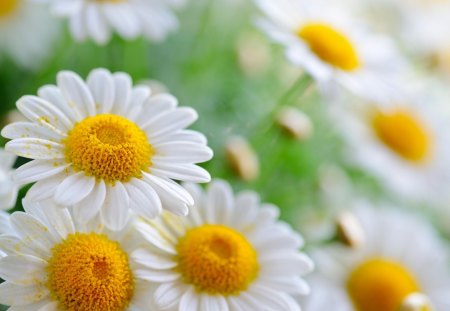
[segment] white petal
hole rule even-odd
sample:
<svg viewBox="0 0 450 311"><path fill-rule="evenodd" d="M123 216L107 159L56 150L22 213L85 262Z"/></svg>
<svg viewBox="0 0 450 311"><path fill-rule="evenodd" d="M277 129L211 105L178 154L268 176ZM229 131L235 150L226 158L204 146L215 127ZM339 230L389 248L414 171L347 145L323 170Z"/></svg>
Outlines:
<svg viewBox="0 0 450 311"><path fill-rule="evenodd" d="M19 156L32 159L61 159L65 157L64 155L63 146L57 143L47 140L40 139L34 138L21 138L10 141L6 144L5 149L10 152L14 153Z"/></svg>
<svg viewBox="0 0 450 311"><path fill-rule="evenodd" d="M96 114L96 109L94 100L92 95L89 89L83 80L76 74L72 72L68 71L61 71L57 77L58 85L67 101L77 106L83 115L84 116L92 116Z"/></svg>
<svg viewBox="0 0 450 311"><path fill-rule="evenodd" d="M156 145L164 142L171 141L187 141L200 144L202 145L206 145L207 143L207 139L205 135L196 131L190 130L182 130L174 133L170 133L166 135L162 135L157 137L152 138L151 142Z"/></svg>
<svg viewBox="0 0 450 311"><path fill-rule="evenodd" d="M104 181L99 181L94 187L90 194L74 206L73 210L75 219L81 223L86 223L93 219L100 211L105 201L106 195L106 187Z"/></svg>
<svg viewBox="0 0 450 311"><path fill-rule="evenodd" d="M0 301L7 305L12 305L19 306L31 304L39 301L46 297L49 293L49 290L44 286L26 286L28 287L13 284L6 282L1 284L0 285Z"/></svg>
<svg viewBox="0 0 450 311"><path fill-rule="evenodd" d="M173 255L176 255L177 253L173 245L169 242L159 233L157 229L147 224L141 223L137 223L136 225L136 229L141 233L144 239L145 239L157 248L163 251Z"/></svg>
<svg viewBox="0 0 450 311"><path fill-rule="evenodd" d="M42 87L38 91L38 95L42 98L53 104L56 107L70 120L71 120L73 125L74 123L82 120L82 116L76 106L70 104L64 97L61 91L57 86L53 85L47 85Z"/></svg>
<svg viewBox="0 0 450 311"><path fill-rule="evenodd" d="M114 106L112 112L118 115L126 115L130 108L129 107L131 98L132 88L132 82L131 78L127 73L114 73L113 77L115 88L115 95Z"/></svg>
<svg viewBox="0 0 450 311"><path fill-rule="evenodd" d="M44 282L47 278L47 273L46 269L48 265L46 261L37 257L32 256L28 255L11 255L0 259L0 277L8 282L18 285L29 286L34 284L38 282Z"/></svg>
<svg viewBox="0 0 450 311"><path fill-rule="evenodd" d="M56 131L52 130L48 127L43 126L35 123L25 122L15 122L4 127L1 132L2 136L9 139L28 138L37 138L59 142L66 137L60 131Z"/></svg>
<svg viewBox="0 0 450 311"><path fill-rule="evenodd" d="M60 133L65 133L73 127L72 121L60 110L55 106L47 101L36 96L24 96L17 101L17 107L29 120L37 123L41 125L46 126L55 131L60 131Z"/></svg>
<svg viewBox="0 0 450 311"><path fill-rule="evenodd" d="M169 270L154 270L147 268L149 269L137 269L135 272L135 277L145 280L159 283L172 282L180 278L182 276L177 272Z"/></svg>
<svg viewBox="0 0 450 311"><path fill-rule="evenodd" d="M211 149L204 145L200 145L196 143L191 142L187 142L171 141L172 142L167 142L156 145L153 146L155 150L155 154L154 158L159 160L183 163L199 163L209 161L213 157L213 153Z"/></svg>
<svg viewBox="0 0 450 311"><path fill-rule="evenodd" d="M91 91L94 99L96 103L99 107L98 109L99 113L105 114L110 113L114 103L114 97L115 93L114 86L114 82L111 74L108 70L102 69L94 69L89 75L87 79L87 84Z"/></svg>
<svg viewBox="0 0 450 311"><path fill-rule="evenodd" d="M138 249L133 252L131 256L135 262L155 270L165 270L174 268L178 265L176 261L167 256L163 256L163 255L159 253L155 253L145 249Z"/></svg>
<svg viewBox="0 0 450 311"><path fill-rule="evenodd" d="M293 275L303 275L312 271L314 267L314 264L310 258L305 255L300 253L294 254L289 254L288 252L289 257L282 259L276 256L274 260L266 257L265 259L261 261L261 273L275 276L279 276L286 275L286 276Z"/></svg>
<svg viewBox="0 0 450 311"><path fill-rule="evenodd" d="M223 311L227 311L229 310L228 305L224 297L219 295L211 296L207 294L202 294L201 297L200 302L200 306L199 310L204 311L212 310Z"/></svg>
<svg viewBox="0 0 450 311"><path fill-rule="evenodd" d="M150 174L144 173L144 179L151 184L160 196L166 198L166 195L173 197L175 199L179 200L188 205L191 206L194 204L193 198L191 196L183 187L169 179L154 176Z"/></svg>
<svg viewBox="0 0 450 311"><path fill-rule="evenodd" d="M133 211L137 214L143 217L148 219L152 219L156 217L161 214L162 208L161 202L158 195L152 187L151 185L139 179L133 178L128 184L127 182L126 188L130 198L130 204Z"/></svg>
<svg viewBox="0 0 450 311"><path fill-rule="evenodd" d="M107 192L105 201L103 207L101 211L102 218L108 228L115 231L120 230L125 227L129 219L130 215L129 216L130 199L128 195L124 186L120 182L116 182L114 186L107 187Z"/></svg>
<svg viewBox="0 0 450 311"><path fill-rule="evenodd" d="M210 181L211 177L209 173L204 169L196 165L192 164L180 164L167 162L163 162L153 161L153 165L151 171L154 174L161 177L169 177L167 178L183 181L197 183L205 183Z"/></svg>
<svg viewBox="0 0 450 311"><path fill-rule="evenodd" d="M154 298L156 303L160 308L167 309L173 308L180 300L183 293L183 287L176 283L162 283L157 289L154 294Z"/></svg>
<svg viewBox="0 0 450 311"><path fill-rule="evenodd" d="M54 197L55 201L60 204L67 206L71 206L78 203L91 193L95 185L95 178L86 176L83 171L78 173L71 175L64 180L56 189Z"/></svg>
<svg viewBox="0 0 450 311"><path fill-rule="evenodd" d="M136 123L140 125L142 129L145 128L145 125L150 123L164 113L174 110L178 103L176 98L169 94L159 94L149 98L145 101L141 115L136 119Z"/></svg>
<svg viewBox="0 0 450 311"><path fill-rule="evenodd" d="M196 121L198 118L198 114L194 109L186 107L182 107L172 111L162 114L157 118L150 122L149 122L142 127L148 135L150 139L186 128Z"/></svg>
<svg viewBox="0 0 450 311"><path fill-rule="evenodd" d="M35 183L28 191L26 195L26 198L31 201L39 201L51 198L54 196L55 189L58 187L65 177L62 173L54 176L41 180Z"/></svg>
<svg viewBox="0 0 450 311"><path fill-rule="evenodd" d="M95 42L101 45L107 43L110 38L110 31L108 25L104 19L103 15L101 14L98 5L87 5L84 13L87 23L87 30L91 38L93 38Z"/></svg>
<svg viewBox="0 0 450 311"><path fill-rule="evenodd" d="M66 169L70 164L66 164L62 161L48 160L33 160L23 165L17 169L14 173L13 177L15 182L19 184L26 184L38 181L58 174Z"/></svg>
<svg viewBox="0 0 450 311"><path fill-rule="evenodd" d="M188 289L183 295L181 299L179 307L179 311L187 311L198 310L198 297L196 293L194 291L192 287L189 287Z"/></svg>
<svg viewBox="0 0 450 311"><path fill-rule="evenodd" d="M122 37L128 39L132 39L138 36L140 32L140 25L138 20L136 16L133 11L133 7L129 4L124 3L119 8L117 4L104 4L104 12L109 21L120 35Z"/></svg>

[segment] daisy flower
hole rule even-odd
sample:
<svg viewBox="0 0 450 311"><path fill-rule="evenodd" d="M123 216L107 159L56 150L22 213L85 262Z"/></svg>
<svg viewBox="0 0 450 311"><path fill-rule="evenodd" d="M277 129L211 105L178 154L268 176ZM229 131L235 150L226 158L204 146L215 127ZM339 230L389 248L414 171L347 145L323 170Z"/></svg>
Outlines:
<svg viewBox="0 0 450 311"><path fill-rule="evenodd" d="M0 303L10 306L9 310L64 310L68 311L81 310L97 311L116 310L136 310L153 302L147 297L152 285L137 276L134 263L129 254L141 243L141 239L130 222L122 231L111 232L95 221L82 225L73 218L68 209L47 202L43 204L24 201L25 212L15 212L9 218L9 229L7 233L0 236L0 249L3 255L0 261L0 276L5 282L0 285Z"/></svg>
<svg viewBox="0 0 450 311"><path fill-rule="evenodd" d="M16 156L0 148L0 210L6 210L14 207L17 199L18 192L18 188L16 184L12 181L11 175L13 170L13 166L16 159Z"/></svg>
<svg viewBox="0 0 450 311"><path fill-rule="evenodd" d="M376 99L391 91L392 86L387 81L394 83L396 69L402 69L404 64L390 40L384 37L368 33L365 26L360 25L340 8L328 1L284 0L277 1L267 0L255 0L256 4L266 16L258 20L258 25L270 38L286 47L286 56L291 63L302 68L317 81L319 86L325 91L333 90L338 84L362 96Z"/></svg>
<svg viewBox="0 0 450 311"><path fill-rule="evenodd" d="M178 21L172 10L173 8L182 5L184 0L163 0L159 1L147 0L46 0L51 3L52 9L55 15L69 19L69 24L70 30L74 38L79 41L83 41L89 38L93 39L98 44L106 44L111 38L113 32L115 32L125 39L133 39L142 35L153 41L162 41L170 33L178 28Z"/></svg>
<svg viewBox="0 0 450 311"><path fill-rule="evenodd" d="M18 64L24 67L33 69L38 67L49 55L54 41L58 34L58 23L49 14L47 9L41 5L35 4L28 0L0 0L0 57L6 57L10 58Z"/></svg>
<svg viewBox="0 0 450 311"><path fill-rule="evenodd" d="M319 311L326 310L349 311L357 310L372 311L398 311L402 305L415 296L424 295L434 308L421 308L421 310L450 310L450 298L448 294L448 273L447 264L448 256L445 246L440 240L433 228L415 215L407 214L385 206L376 209L365 202L359 202L354 210L354 214L361 223L365 234L364 244L355 250L339 245L329 245L313 251L313 256L317 264L317 270L310 280L314 291L305 303L305 311ZM420 310L409 308L405 310Z"/></svg>
<svg viewBox="0 0 450 311"><path fill-rule="evenodd" d="M149 243L144 247L135 251L132 256L140 265L138 272L140 277L154 283L158 283L154 296L157 307L167 309L209 311L210 310L300 310L298 305L289 294L308 294L309 288L301 276L312 270L313 264L309 257L297 250L303 245L302 238L286 224L278 221L278 208L269 204L260 204L258 195L252 192L244 192L234 196L229 185L222 181L213 181L205 193L199 186L191 184L185 185L195 199L196 207L189 216L184 218L166 214L155 220L137 223L137 228Z"/></svg>
<svg viewBox="0 0 450 311"><path fill-rule="evenodd" d="M414 99L406 97L398 101L378 104L370 104L358 102L353 109L341 110L337 106L331 114L348 147L348 160L377 177L390 191L408 199L429 202L436 202L448 196L448 183L450 175L450 165L448 164L450 139L448 125L448 121L439 105L439 100L431 100L434 104L430 104L430 97L422 99L420 95Z"/></svg>
<svg viewBox="0 0 450 311"><path fill-rule="evenodd" d="M121 229L127 222L130 208L142 217L153 218L160 214L162 207L180 215L188 214L188 207L194 204L191 194L171 179L194 182L209 182L210 174L194 164L212 159L212 150L207 147L204 135L194 131L184 129L197 119L197 114L192 108L177 108L177 99L168 94L151 95L150 89L145 86L133 87L130 75L123 73L112 74L102 68L91 72L86 83L74 72L60 72L57 78L57 86L49 85L39 88L38 96L24 96L17 103L17 108L31 121L12 123L3 129L2 135L12 140L6 144L6 149L20 156L34 160L20 167L14 174L15 181L20 184L36 182L26 195L30 200L37 201L52 198L61 205L74 206L75 217L82 221L88 221L98 214L109 229Z"/></svg>

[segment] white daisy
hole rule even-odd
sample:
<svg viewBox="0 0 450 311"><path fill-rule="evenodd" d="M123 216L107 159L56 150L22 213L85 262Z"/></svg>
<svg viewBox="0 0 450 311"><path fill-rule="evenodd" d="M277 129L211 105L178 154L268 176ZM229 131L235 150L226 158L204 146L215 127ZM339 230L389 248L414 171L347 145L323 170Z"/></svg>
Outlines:
<svg viewBox="0 0 450 311"><path fill-rule="evenodd" d="M365 243L356 250L339 245L330 245L319 248L312 254L317 263L317 269L310 281L314 290L305 303L305 311L321 311L326 310L349 311L357 310L372 311L398 311L405 300L414 294L423 294L427 296L436 311L449 310L450 304L447 261L448 257L445 245L440 240L433 228L415 215L408 214L385 207L376 209L365 202L359 202L354 210L355 215L360 221L365 231ZM432 310L424 308L419 310Z"/></svg>
<svg viewBox="0 0 450 311"><path fill-rule="evenodd" d="M408 199L430 202L436 202L441 201L449 195L450 167L448 160L450 153L450 139L448 121L439 105L439 101L431 97L427 94L425 98L418 96L414 99L405 97L400 101L377 104L370 104L358 102L359 105L343 111L342 107L334 109L333 116L334 122L342 134L348 147L348 160L379 178L383 185L392 192ZM347 104L354 99L345 99Z"/></svg>
<svg viewBox="0 0 450 311"><path fill-rule="evenodd" d="M167 309L209 311L216 310L300 310L297 304L289 294L308 294L309 288L301 276L312 270L313 264L309 258L298 250L303 244L302 238L286 224L277 221L279 211L275 206L268 204L260 204L258 195L252 192L243 192L234 197L230 185L221 181L213 181L205 194L199 186L189 184L185 185L195 199L196 207L188 217L179 217L169 214L148 223L138 223L137 228L149 243L146 247L135 251L132 255L133 259L141 265L138 271L139 276L154 283L160 284L156 290L154 297L157 307Z"/></svg>
<svg viewBox="0 0 450 311"><path fill-rule="evenodd" d="M110 229L120 229L126 224L130 208L142 217L153 218L160 214L162 207L180 215L188 214L188 207L194 204L192 196L172 179L194 182L209 182L210 174L194 164L212 159L212 150L206 146L206 138L200 133L184 129L197 119L197 113L192 108L177 108L177 99L168 94L151 95L150 88L143 86L133 87L130 75L123 73L112 74L102 68L91 72L86 83L73 72L62 72L57 75L58 86L48 85L39 89L38 96L24 96L17 102L17 108L32 122L17 122L3 128L2 135L13 140L6 144L6 149L21 156L35 160L19 168L14 175L15 181L20 184L36 182L26 195L29 199L35 201L52 198L59 204L75 207L75 216L82 221L88 221L98 214Z"/></svg>
<svg viewBox="0 0 450 311"><path fill-rule="evenodd" d="M403 69L404 64L390 40L384 37L368 33L363 26L357 23L354 18L350 17L343 11L343 7L339 7L329 1L283 0L276 1L268 0L254 0L266 17L258 21L259 26L275 41L283 44L286 48L286 55L290 62L301 67L317 81L320 87L326 90L341 85L360 95L374 99L378 99L390 92L398 70Z"/></svg>
<svg viewBox="0 0 450 311"><path fill-rule="evenodd" d="M184 0L55 0L38 0L41 1L49 1L55 14L69 19L69 24L70 30L75 39L79 41L83 41L89 38L93 39L97 44L105 44L110 40L113 32L117 33L122 37L126 39L133 39L141 35L155 41L162 41L170 33L178 28L178 19L172 11L173 7L177 7L183 4Z"/></svg>
<svg viewBox="0 0 450 311"><path fill-rule="evenodd" d="M0 210L6 210L11 208L15 206L17 198L18 192L18 187L13 181L11 177L12 172L14 163L16 159L16 156L0 148Z"/></svg>
<svg viewBox="0 0 450 311"><path fill-rule="evenodd" d="M6 281L0 285L0 303L11 306L9 310L25 311L44 310L62 311L87 310L91 311L136 310L152 303L147 293L152 289L152 285L137 276L136 266L129 254L143 242L131 222L121 232L110 232L95 221L82 225L75 221L67 209L48 202L42 204L24 202L25 212L14 212L9 219L10 231L0 236L0 249L3 255L0 261L0 277Z"/></svg>
<svg viewBox="0 0 450 311"><path fill-rule="evenodd" d="M59 27L58 22L51 17L47 9L41 5L35 4L28 0L0 0L0 58L6 57L10 58L20 65L32 69L39 67L45 59L49 56L54 42L59 32Z"/></svg>

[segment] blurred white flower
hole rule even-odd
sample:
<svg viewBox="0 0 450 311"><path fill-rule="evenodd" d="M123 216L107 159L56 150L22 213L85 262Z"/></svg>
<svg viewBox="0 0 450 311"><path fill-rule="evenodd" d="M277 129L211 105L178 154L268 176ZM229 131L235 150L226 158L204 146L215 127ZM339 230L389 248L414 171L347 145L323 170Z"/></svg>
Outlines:
<svg viewBox="0 0 450 311"><path fill-rule="evenodd" d="M385 97L392 89L398 71L403 70L404 62L397 52L392 42L386 37L371 34L366 30L366 26L358 24L355 19L348 15L345 9L327 1L283 0L276 1L268 0L254 0L258 6L266 16L258 20L258 24L273 40L282 44L286 47L286 55L290 62L302 68L316 80L321 88L326 91L340 85L362 96L372 99L379 99Z"/></svg>
<svg viewBox="0 0 450 311"><path fill-rule="evenodd" d="M11 208L15 206L17 198L18 192L18 186L13 182L12 178L13 166L16 159L16 156L0 148L0 210L6 210Z"/></svg>
<svg viewBox="0 0 450 311"><path fill-rule="evenodd" d="M437 203L449 197L450 183L450 132L448 118L445 111L439 107L440 102L426 93L424 97L419 96L415 98L409 97L399 98L394 101L376 104L363 102L354 102L355 106L344 111L341 106L331 110L333 122L341 133L348 147L346 156L348 160L377 177L385 188L392 193L399 195L406 199L432 203ZM345 98L346 104L355 99Z"/></svg>
<svg viewBox="0 0 450 311"><path fill-rule="evenodd" d="M304 311L321 311L325 310L346 311L360 310L369 311L397 311L411 297L420 295L429 299L435 309L419 309L423 310L448 310L450 305L450 298L448 294L448 255L444 244L431 226L418 216L398 211L391 207L385 206L372 206L368 202L362 201L355 204L353 211L360 222L364 231L365 240L356 250L337 244L318 247L312 251L317 264L317 269L310 279L313 290L311 295L304 300Z"/></svg>
<svg viewBox="0 0 450 311"><path fill-rule="evenodd" d="M45 7L34 3L30 0L0 0L0 58L8 57L21 66L32 69L39 68L42 64L52 53L53 44L59 33L59 22L53 18Z"/></svg>
<svg viewBox="0 0 450 311"><path fill-rule="evenodd" d="M290 294L309 294L309 287L302 277L313 269L313 263L305 254L299 251L303 244L302 238L286 224L277 220L279 211L274 205L259 203L259 196L253 192L244 192L234 195L228 183L221 181L213 181L205 193L199 186L191 184L185 185L197 204L189 216L184 218L168 214L149 223L138 223L137 228L149 243L132 254L132 258L140 264L141 275L151 282L159 283L154 296L156 305L162 309L207 311L218 310L269 310L300 311L299 307Z"/></svg>
<svg viewBox="0 0 450 311"><path fill-rule="evenodd" d="M174 8L182 5L185 0L55 0L35 0L50 2L53 12L57 15L68 19L71 32L74 38L79 41L83 41L89 38L93 39L98 44L106 44L111 38L114 31L123 38L128 40L136 38L141 35L153 41L161 41L165 39L170 32L172 32L178 28L178 20L173 11Z"/></svg>

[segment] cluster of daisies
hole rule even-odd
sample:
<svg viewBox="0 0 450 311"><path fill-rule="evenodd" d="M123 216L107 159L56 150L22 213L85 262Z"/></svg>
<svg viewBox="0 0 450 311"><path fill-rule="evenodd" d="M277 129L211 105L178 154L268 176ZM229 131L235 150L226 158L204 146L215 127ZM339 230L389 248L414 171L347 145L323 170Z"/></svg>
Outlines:
<svg viewBox="0 0 450 311"><path fill-rule="evenodd" d="M24 211L0 214L0 296L0 304L7 305L11 311L120 311L124 310L237 311L324 311L443 311L450 310L450 278L447 247L433 227L424 218L383 203L372 203L366 199L352 197L336 218L335 240L313 247L305 255L303 237L280 219L277 206L260 202L259 195L249 190L235 194L227 181L211 180L210 173L198 165L214 158L204 134L188 129L199 117L193 108L178 106L178 100L170 94L154 92L148 85L134 85L129 74L94 68L85 80L73 71L61 71L56 78L56 84L40 87L36 96L24 96L17 101L17 107L25 120L5 125L0 134L9 141L0 153L0 209L7 210L15 206L19 188L31 185L22 201ZM314 80L321 98L329 107L329 116L347 146L349 162L375 176L390 194L408 202L439 206L450 200L450 140L448 95L434 89L435 81L424 82L404 55L413 51L444 71L446 45L440 41L446 33L450 3L394 0L341 0L333 3L323 0L253 0L260 14L255 23L269 38L285 47L287 60ZM114 34L128 40L143 36L152 41L162 40L179 25L173 11L184 4L182 0L0 0L0 51L25 66L35 64L59 33L58 17L65 19L75 41L92 40L101 45L108 43ZM16 156L30 160L14 170ZM361 24L351 14L365 17L369 25ZM395 38L384 35L396 29ZM411 38L412 27L417 38Z"/></svg>

